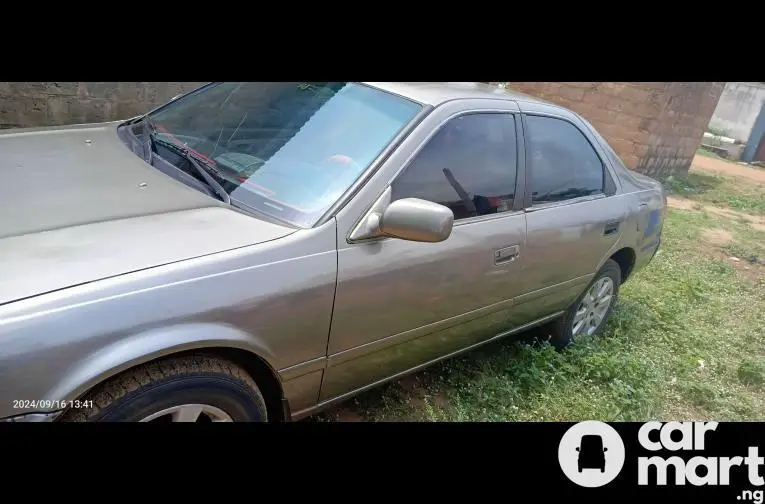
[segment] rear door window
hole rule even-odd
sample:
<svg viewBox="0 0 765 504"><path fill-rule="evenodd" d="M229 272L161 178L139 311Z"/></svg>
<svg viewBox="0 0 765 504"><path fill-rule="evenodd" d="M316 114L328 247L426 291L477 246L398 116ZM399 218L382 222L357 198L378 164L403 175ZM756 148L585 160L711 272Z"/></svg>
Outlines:
<svg viewBox="0 0 765 504"><path fill-rule="evenodd" d="M570 122L552 117L530 115L526 117L527 141L527 161L530 171L530 185L532 193L532 204L540 204L563 201L604 192L605 170L604 164L591 144L581 131Z"/></svg>

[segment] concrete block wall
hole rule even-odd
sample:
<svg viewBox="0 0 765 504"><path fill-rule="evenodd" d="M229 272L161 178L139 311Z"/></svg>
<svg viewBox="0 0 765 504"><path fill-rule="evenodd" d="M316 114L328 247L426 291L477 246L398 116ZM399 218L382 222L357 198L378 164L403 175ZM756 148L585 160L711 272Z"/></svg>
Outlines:
<svg viewBox="0 0 765 504"><path fill-rule="evenodd" d="M687 171L721 95L725 82L686 83L640 82L510 82L509 87L571 108L593 123L630 168L657 176ZM0 82L0 128L55 125L125 119L145 112L178 94L201 86L200 82Z"/></svg>
<svg viewBox="0 0 765 504"><path fill-rule="evenodd" d="M508 82L506 87L570 108L591 122L620 156L629 168L651 175L661 177L675 173L687 172L720 97L725 83L720 82Z"/></svg>
<svg viewBox="0 0 765 504"><path fill-rule="evenodd" d="M204 84L192 82L0 82L0 128L26 127L96 122L124 119L144 113L165 102L177 94L192 90Z"/></svg>
<svg viewBox="0 0 765 504"><path fill-rule="evenodd" d="M719 101L709 124L710 127L723 131L724 135L743 142L747 142L758 117L765 107L765 83L755 82L729 82L725 86Z"/></svg>

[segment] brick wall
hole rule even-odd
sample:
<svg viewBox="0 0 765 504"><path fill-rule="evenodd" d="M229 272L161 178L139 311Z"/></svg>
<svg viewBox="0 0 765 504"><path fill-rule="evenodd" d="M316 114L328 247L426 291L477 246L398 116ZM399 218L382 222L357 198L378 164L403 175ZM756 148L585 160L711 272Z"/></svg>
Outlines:
<svg viewBox="0 0 765 504"><path fill-rule="evenodd" d="M687 172L723 90L725 82L684 83L666 82L641 82L637 83L617 82L509 82L507 87L570 108L591 122L620 156L628 167L647 174L662 177L672 173Z"/></svg>
<svg viewBox="0 0 765 504"><path fill-rule="evenodd" d="M56 125L105 121L129 118L148 111L154 107L167 101L177 94L194 89L203 84L190 82L0 82L0 128Z"/></svg>
<svg viewBox="0 0 765 504"><path fill-rule="evenodd" d="M652 175L663 176L670 173L687 171L721 95L725 83L638 83L512 82L508 87L569 107L589 120L608 141L629 167ZM102 121L128 118L147 111L180 93L197 87L203 83L180 82L0 82L0 128L53 125Z"/></svg>

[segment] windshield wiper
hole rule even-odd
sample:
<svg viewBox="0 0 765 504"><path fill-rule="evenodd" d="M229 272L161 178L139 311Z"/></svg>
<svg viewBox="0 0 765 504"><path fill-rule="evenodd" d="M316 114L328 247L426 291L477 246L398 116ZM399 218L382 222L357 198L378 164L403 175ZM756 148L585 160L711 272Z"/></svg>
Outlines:
<svg viewBox="0 0 765 504"><path fill-rule="evenodd" d="M147 127L151 130L149 137L152 144L159 144L177 153L187 160L204 179L209 187L218 195L225 204L231 204L230 196L220 183L211 175L211 173L220 178L222 178L218 171L206 161L198 157L188 148L170 141L160 139L155 137L153 126L148 118L145 119Z"/></svg>

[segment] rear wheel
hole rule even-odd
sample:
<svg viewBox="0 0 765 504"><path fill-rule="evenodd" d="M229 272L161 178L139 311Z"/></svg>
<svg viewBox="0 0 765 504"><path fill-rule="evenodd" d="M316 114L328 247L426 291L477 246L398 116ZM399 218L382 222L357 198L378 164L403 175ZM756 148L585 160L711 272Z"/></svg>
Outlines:
<svg viewBox="0 0 765 504"><path fill-rule="evenodd" d="M580 337L594 336L600 334L604 328L616 302L621 281L621 269L615 261L609 258L582 295L570 306L565 315L550 325L550 344L559 349L565 348L573 343Z"/></svg>
<svg viewBox="0 0 765 504"><path fill-rule="evenodd" d="M204 355L189 355L170 358L138 366L96 387L83 398L86 404L92 404L92 408L71 409L64 414L61 421L72 422L259 422L268 421L264 399L256 384L245 370L230 361Z"/></svg>

